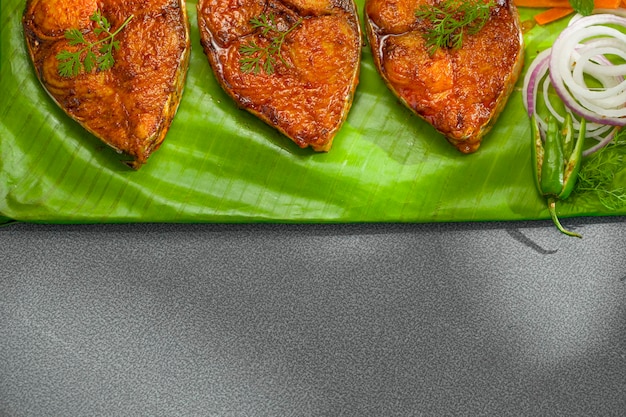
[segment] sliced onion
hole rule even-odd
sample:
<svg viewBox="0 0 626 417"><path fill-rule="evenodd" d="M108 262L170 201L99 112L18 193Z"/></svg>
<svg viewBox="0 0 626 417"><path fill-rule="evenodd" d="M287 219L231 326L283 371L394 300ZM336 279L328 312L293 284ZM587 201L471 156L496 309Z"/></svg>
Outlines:
<svg viewBox="0 0 626 417"><path fill-rule="evenodd" d="M593 153L607 145L612 141L619 128L620 127L610 126L606 126L611 128L604 137L598 137L598 143L588 148L583 151L583 157Z"/></svg>
<svg viewBox="0 0 626 417"><path fill-rule="evenodd" d="M524 101L524 105L530 117L537 111L535 107L536 101L537 89L541 80L547 73L548 69L548 65L551 49L547 49L539 53L535 59L531 63L525 75L523 86L523 91L525 92Z"/></svg>
<svg viewBox="0 0 626 417"><path fill-rule="evenodd" d="M537 101L540 96L551 115L562 123L565 114L560 114L549 100L553 89L559 98L565 105L565 111L573 116L575 129L579 129L581 117L587 120L586 137L597 139L598 143L586 150L583 154L589 154L609 143L621 126L626 126L626 63L614 64L609 57L616 57L626 62L626 35L614 27L626 28L626 10L622 17L609 13L602 13L584 17L580 15L574 16L567 27L559 36L551 48L540 52L530 65L523 82L524 106L529 116L536 116L543 134L546 128L546 122L537 113ZM592 77L598 87L590 87L587 82Z"/></svg>
<svg viewBox="0 0 626 417"><path fill-rule="evenodd" d="M545 104L548 111L555 119L562 123L564 120L564 115L557 111L550 99L550 93L551 81L548 75L549 65L550 49L541 52L537 56L531 63L526 73L523 84L524 98L524 105L529 117L535 116L542 130L545 130L547 123L537 112L536 106L537 100L537 96L541 95L542 99ZM600 140L604 140L607 133L613 128L607 125L589 122L586 128L586 136ZM579 128L580 124L578 116L572 114L575 129Z"/></svg>
<svg viewBox="0 0 626 417"><path fill-rule="evenodd" d="M605 25L611 24L626 27L626 18L610 14L599 14L579 18L564 29L554 43L550 56L549 69L552 85L559 96L563 101L573 112L591 122L621 126L626 125L626 108L623 102L616 102L610 99L617 93L613 90L614 95L605 100L598 100L598 94L590 89L585 83L580 83L581 75L577 76L579 83L575 79L572 73L593 67L586 62L598 56L604 56L601 52L602 48L598 48L598 54L589 53L589 48L585 48L585 41L591 40L597 46L600 39L608 38L612 40L613 50L626 51L626 35L614 28ZM603 83L603 89L610 89L620 84L624 79L624 73L621 74L621 82L615 77L611 77L612 81L592 72L588 74ZM584 69L574 70L580 63ZM624 92L626 88L622 88L618 93ZM585 53L580 53L581 48ZM597 57L594 62L598 63Z"/></svg>

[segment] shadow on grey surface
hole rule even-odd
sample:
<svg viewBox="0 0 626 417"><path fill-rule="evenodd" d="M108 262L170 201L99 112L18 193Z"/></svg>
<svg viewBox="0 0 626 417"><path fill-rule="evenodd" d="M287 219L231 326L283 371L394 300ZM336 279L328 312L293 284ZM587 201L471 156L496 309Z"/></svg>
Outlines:
<svg viewBox="0 0 626 417"><path fill-rule="evenodd" d="M601 240L596 236L618 219L594 219L589 244L560 236L548 222L413 225L409 224L311 225L14 225L0 230L3 267L0 276L0 376L0 409L10 415L146 415L293 416L518 415L619 416L626 407L626 287L623 280L626 262L622 231ZM563 242L558 256L544 256L553 241Z"/></svg>
<svg viewBox="0 0 626 417"><path fill-rule="evenodd" d="M0 217L0 220L5 219L5 223L1 224L9 229L17 226L22 230L43 230L61 231L92 230L106 232L139 232L186 231L227 231L250 230L288 232L294 230L302 230L321 235L328 234L355 233L388 233L392 232L411 233L427 230L432 231L460 231L506 229L522 229L543 227L555 228L551 220L497 221L473 222L410 223L297 223L265 222L251 223L132 223L77 224L73 223L63 224L51 224L32 222L23 222ZM603 216L599 217L578 217L561 219L570 228L575 229L585 225L594 225L626 222L626 217L620 216Z"/></svg>

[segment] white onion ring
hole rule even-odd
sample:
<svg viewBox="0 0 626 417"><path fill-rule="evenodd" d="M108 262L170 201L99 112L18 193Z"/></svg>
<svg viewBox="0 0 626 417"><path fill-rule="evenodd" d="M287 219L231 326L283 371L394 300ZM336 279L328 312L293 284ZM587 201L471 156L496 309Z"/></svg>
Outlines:
<svg viewBox="0 0 626 417"><path fill-rule="evenodd" d="M548 67L551 50L547 49L538 54L536 58L531 63L526 73L523 83L524 100L523 103L527 112L530 117L535 116L542 130L545 130L547 123L537 112L536 106L538 94L541 94L543 100L550 114L557 120L562 123L565 119L564 115L558 112L550 101L550 92L551 82L548 73L549 67ZM607 125L595 123L587 123L586 132L586 137L593 137L599 140L604 140L604 135L613 128ZM578 130L580 123L576 115L572 114L575 129Z"/></svg>
<svg viewBox="0 0 626 417"><path fill-rule="evenodd" d="M597 99L601 94L591 90L583 81L581 85L582 73L577 76L578 82L574 78L573 72L585 71L585 67L592 68L585 63L596 56L604 56L600 52L593 54L585 44L586 40L592 39L592 46L605 45L597 39L612 39L610 51L621 51L626 53L626 35L616 29L604 25L611 24L626 28L626 18L610 14L596 14L575 19L556 39L551 49L549 69L552 84L560 98L573 112L591 122L621 126L626 125L626 111L625 102L620 102L612 99L615 95L616 90L612 88L620 84L615 77L612 81L598 74L589 73L603 84L603 89L610 89L613 94L609 99L603 100ZM618 95L626 91L626 84L623 88L619 89ZM580 70L573 69L580 64L584 67ZM624 73L621 73L621 81L624 81ZM578 52L582 49L583 53Z"/></svg>
<svg viewBox="0 0 626 417"><path fill-rule="evenodd" d="M626 126L626 62L626 34L608 25L626 28L626 10L620 13L623 17L614 15L614 11L587 16L575 15L554 43L553 47L539 53L529 66L523 81L524 105L529 117L535 115L543 135L546 129L546 122L537 112L537 100L540 95L549 113L562 123L565 115L559 113L550 101L551 86L565 105L565 111L573 116L575 130L579 128L581 118L587 119L586 137L597 139L598 143L584 151L584 156L592 153L609 143L621 126ZM588 78L593 78L600 87L591 87L587 85ZM618 57L623 62L614 64L609 57Z"/></svg>

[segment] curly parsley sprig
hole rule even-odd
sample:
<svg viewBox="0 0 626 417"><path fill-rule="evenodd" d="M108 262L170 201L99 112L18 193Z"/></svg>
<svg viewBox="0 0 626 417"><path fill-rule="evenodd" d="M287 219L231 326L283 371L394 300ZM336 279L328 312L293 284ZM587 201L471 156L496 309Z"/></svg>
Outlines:
<svg viewBox="0 0 626 417"><path fill-rule="evenodd" d="M58 71L61 76L69 78L76 77L83 68L85 72L89 73L97 66L98 69L103 71L112 68L115 62L113 55L113 50L120 50L120 43L113 38L127 25L134 16L130 15L114 32L111 32L111 25L107 19L103 16L100 10L96 10L93 15L89 19L97 24L93 32L97 37L103 34L107 35L94 42L87 42L83 34L80 30L73 28L66 31L64 35L71 46L80 45L85 45L82 49L72 52L63 49L56 57L59 62ZM93 47L100 45L98 49L99 55L94 52Z"/></svg>
<svg viewBox="0 0 626 417"><path fill-rule="evenodd" d="M462 46L464 34L477 34L489 19L491 8L495 6L494 0L487 2L480 0L444 0L437 4L422 4L415 12L416 17L421 21L426 23L428 27L424 34L429 53L432 55L440 48L458 49Z"/></svg>
<svg viewBox="0 0 626 417"><path fill-rule="evenodd" d="M262 69L268 75L274 73L274 68L278 60L288 67L288 62L282 57L281 50L284 41L287 35L297 27L303 21L299 18L292 26L285 31L281 32L276 24L274 15L270 13L269 15L262 14L258 17L251 18L250 23L253 29L259 29L262 36L266 37L271 34L275 35L270 40L270 44L265 47L261 47L253 40L241 45L239 49L240 53L243 57L240 60L240 69L245 73L251 73L258 74Z"/></svg>

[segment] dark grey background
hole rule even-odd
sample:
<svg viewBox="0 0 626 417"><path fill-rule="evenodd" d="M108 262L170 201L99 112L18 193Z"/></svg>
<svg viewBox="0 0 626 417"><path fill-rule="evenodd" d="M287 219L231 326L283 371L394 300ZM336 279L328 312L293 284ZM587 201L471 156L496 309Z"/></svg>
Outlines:
<svg viewBox="0 0 626 417"><path fill-rule="evenodd" d="M547 222L432 224L284 225L41 225L15 224L0 228L0 416L508 416L626 416L626 225L623 218L564 219L564 224L584 234L582 241L561 235Z"/></svg>

